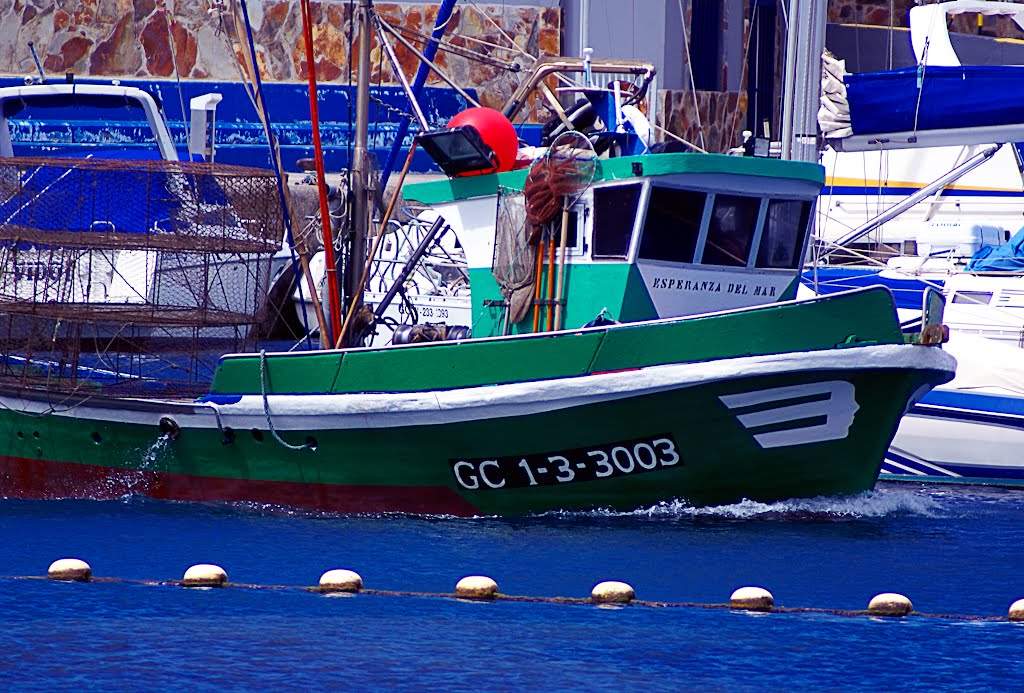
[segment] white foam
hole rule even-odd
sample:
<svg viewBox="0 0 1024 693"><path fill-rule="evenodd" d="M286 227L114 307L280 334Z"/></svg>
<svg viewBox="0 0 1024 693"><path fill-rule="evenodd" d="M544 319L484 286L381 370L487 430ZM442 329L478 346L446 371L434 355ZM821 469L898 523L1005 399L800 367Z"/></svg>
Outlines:
<svg viewBox="0 0 1024 693"><path fill-rule="evenodd" d="M683 518L762 519L855 519L903 516L935 517L940 514L941 504L933 497L907 490L875 490L851 496L839 497L819 497L789 500L767 503L745 499L736 503L717 506L695 506L685 501L678 500L663 502L653 506L628 512L592 511L588 514L609 517Z"/></svg>

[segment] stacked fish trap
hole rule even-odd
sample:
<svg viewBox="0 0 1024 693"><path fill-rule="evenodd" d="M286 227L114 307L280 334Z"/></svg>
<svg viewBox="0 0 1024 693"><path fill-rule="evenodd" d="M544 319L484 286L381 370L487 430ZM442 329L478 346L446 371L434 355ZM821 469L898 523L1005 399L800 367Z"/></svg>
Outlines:
<svg viewBox="0 0 1024 693"><path fill-rule="evenodd" d="M222 352L248 350L258 338L273 254L281 247L285 221L274 175L265 170L189 162L96 159L0 158L0 384L67 392L85 390L125 395L154 394L190 396L203 391Z"/></svg>

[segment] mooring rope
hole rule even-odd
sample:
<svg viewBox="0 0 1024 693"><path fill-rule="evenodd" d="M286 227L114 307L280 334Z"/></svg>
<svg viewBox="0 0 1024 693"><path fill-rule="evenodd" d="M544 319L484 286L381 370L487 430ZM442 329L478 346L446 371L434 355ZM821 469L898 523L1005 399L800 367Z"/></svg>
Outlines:
<svg viewBox="0 0 1024 693"><path fill-rule="evenodd" d="M293 445L284 440L277 432L272 422L270 413L268 396L266 390L266 360L265 349L260 349L260 373L261 393L263 401L263 406L268 428L276 441L288 449L293 450L300 450L307 449L311 446L306 443L299 445Z"/></svg>
<svg viewBox="0 0 1024 693"><path fill-rule="evenodd" d="M902 616L887 616L873 613L869 610L839 609L815 607L786 607L777 605L764 609L746 609L727 603L675 602L632 599L627 602L598 602L593 597L529 596L498 593L487 597L468 597L457 593L374 589L360 588L349 592L343 592L350 596L365 595L399 598L424 598L481 601L530 603L542 603L572 606L592 606L622 608L725 610L739 612L789 614L812 614L854 618L859 617L882 618L915 618L972 622L1014 622L1013 618L1003 615L991 615L936 613L912 611ZM336 594L340 592L319 586L246 584L223 581L220 585L205 587L209 589L232 589L287 591L295 591L319 594ZM184 580L154 580L91 576L82 580L66 580L98 583L177 587L189 587ZM41 580L54 580L50 577L35 575L0 575L0 581Z"/></svg>

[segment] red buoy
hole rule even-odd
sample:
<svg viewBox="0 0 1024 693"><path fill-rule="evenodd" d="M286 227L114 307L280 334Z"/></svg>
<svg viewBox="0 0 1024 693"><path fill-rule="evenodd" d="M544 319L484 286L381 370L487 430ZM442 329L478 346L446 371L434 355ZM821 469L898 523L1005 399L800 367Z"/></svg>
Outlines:
<svg viewBox="0 0 1024 693"><path fill-rule="evenodd" d="M492 149L498 162L497 167L476 171L466 175L475 175L513 170L518 149L518 136L512 123L505 115L494 109L486 107L473 107L458 113L448 122L448 127L471 126L477 131L484 143Z"/></svg>

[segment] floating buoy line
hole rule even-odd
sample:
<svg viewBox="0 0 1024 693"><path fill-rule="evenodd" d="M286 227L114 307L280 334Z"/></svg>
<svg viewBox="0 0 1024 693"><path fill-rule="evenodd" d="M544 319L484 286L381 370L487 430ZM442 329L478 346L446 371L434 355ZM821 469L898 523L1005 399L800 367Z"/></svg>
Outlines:
<svg viewBox="0 0 1024 693"><path fill-rule="evenodd" d="M509 595L501 593L496 582L488 576L470 575L459 579L452 593L365 589L361 576L353 570L335 569L324 572L317 586L243 584L229 582L225 569L213 564L198 564L190 567L180 580L145 580L94 576L90 565L81 559L66 558L53 561L46 576L0 576L0 580L46 580L64 582L89 582L214 589L295 590L323 594L362 594L397 597L443 598L461 600L545 603L570 605L631 606L666 609L672 608L713 609L749 612L795 614L821 614L850 617L926 618L962 621L995 621L1024 622L1024 599L1013 601L1005 617L917 612L908 597L897 593L881 593L873 597L865 610L832 609L812 607L786 607L776 605L772 594L764 587L750 586L735 589L728 603L667 602L637 599L633 586L621 581L604 581L594 585L589 598Z"/></svg>

